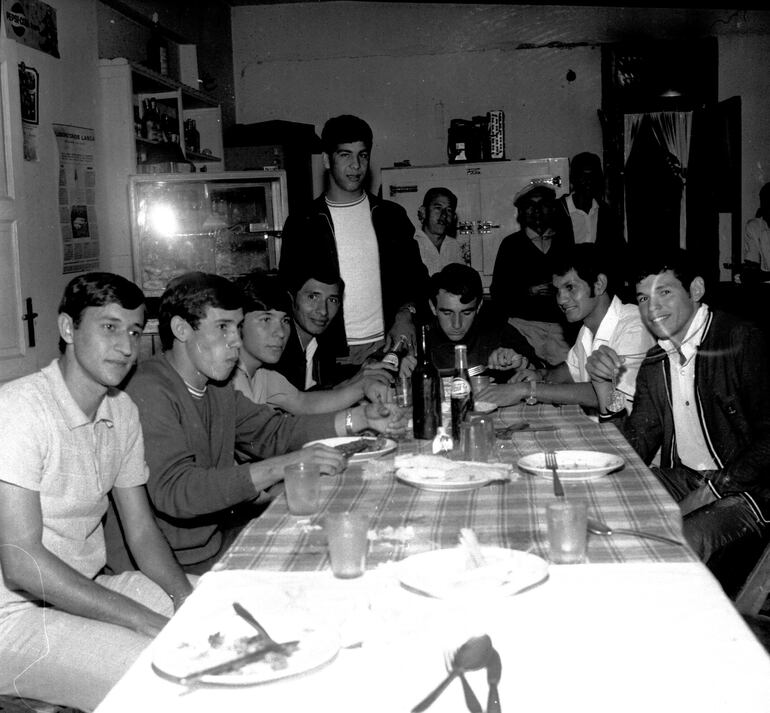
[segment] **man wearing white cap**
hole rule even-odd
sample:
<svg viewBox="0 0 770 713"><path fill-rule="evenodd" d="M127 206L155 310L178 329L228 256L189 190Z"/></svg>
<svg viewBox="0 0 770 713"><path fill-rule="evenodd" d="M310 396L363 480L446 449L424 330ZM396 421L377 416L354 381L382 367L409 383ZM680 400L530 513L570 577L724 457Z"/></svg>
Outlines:
<svg viewBox="0 0 770 713"><path fill-rule="evenodd" d="M509 318L509 322L523 334L540 358L554 366L565 361L570 347L564 332L564 320L554 297L555 292L552 280L554 263L566 253L573 243L571 239L553 228L557 194L551 185L532 181L516 194L514 199L520 230L503 239L496 259L490 291L492 300L499 312Z"/></svg>

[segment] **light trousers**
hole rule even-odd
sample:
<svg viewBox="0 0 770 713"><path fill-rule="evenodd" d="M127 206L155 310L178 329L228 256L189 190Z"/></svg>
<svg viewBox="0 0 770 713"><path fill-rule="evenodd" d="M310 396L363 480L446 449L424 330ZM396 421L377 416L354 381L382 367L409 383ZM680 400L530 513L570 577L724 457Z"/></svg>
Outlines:
<svg viewBox="0 0 770 713"><path fill-rule="evenodd" d="M152 641L151 637L120 626L69 614L50 607L20 604L18 610L0 616L0 694L29 698L92 712L139 655ZM95 579L101 585L125 595L168 617L173 614L172 602L164 591L140 572L127 572L114 576L100 576Z"/></svg>

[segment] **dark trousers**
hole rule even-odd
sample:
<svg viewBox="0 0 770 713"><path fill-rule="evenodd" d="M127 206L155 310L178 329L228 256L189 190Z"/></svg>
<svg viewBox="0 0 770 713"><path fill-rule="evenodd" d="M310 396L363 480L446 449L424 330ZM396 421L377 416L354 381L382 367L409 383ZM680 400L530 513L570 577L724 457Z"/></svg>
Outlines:
<svg viewBox="0 0 770 713"><path fill-rule="evenodd" d="M741 495L730 495L717 499L706 483L705 475L685 467L670 468L653 468L653 470L675 500L679 503L683 513L683 533L689 544L718 580L729 597L735 597L766 545L767 529Z"/></svg>

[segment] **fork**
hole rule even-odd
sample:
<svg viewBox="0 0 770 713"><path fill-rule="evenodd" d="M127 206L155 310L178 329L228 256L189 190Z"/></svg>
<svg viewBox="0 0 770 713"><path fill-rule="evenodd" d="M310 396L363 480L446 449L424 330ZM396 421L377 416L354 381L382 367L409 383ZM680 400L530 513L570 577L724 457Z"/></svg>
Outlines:
<svg viewBox="0 0 770 713"><path fill-rule="evenodd" d="M564 497L565 493L561 482L557 473L557 461L555 451L547 451L545 454L545 465L552 471L554 496L559 497Z"/></svg>
<svg viewBox="0 0 770 713"><path fill-rule="evenodd" d="M476 365L468 369L468 375L471 377L476 376L482 374L486 370L487 366L485 365Z"/></svg>

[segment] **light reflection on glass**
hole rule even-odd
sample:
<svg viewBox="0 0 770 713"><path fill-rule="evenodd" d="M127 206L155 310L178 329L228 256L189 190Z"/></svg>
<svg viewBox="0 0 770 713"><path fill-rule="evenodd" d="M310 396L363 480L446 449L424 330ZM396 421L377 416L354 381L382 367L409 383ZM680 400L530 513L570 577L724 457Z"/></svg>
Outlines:
<svg viewBox="0 0 770 713"><path fill-rule="evenodd" d="M163 237L171 237L179 233L179 224L174 210L170 205L163 203L157 203L150 206L147 213L147 228L150 233Z"/></svg>

